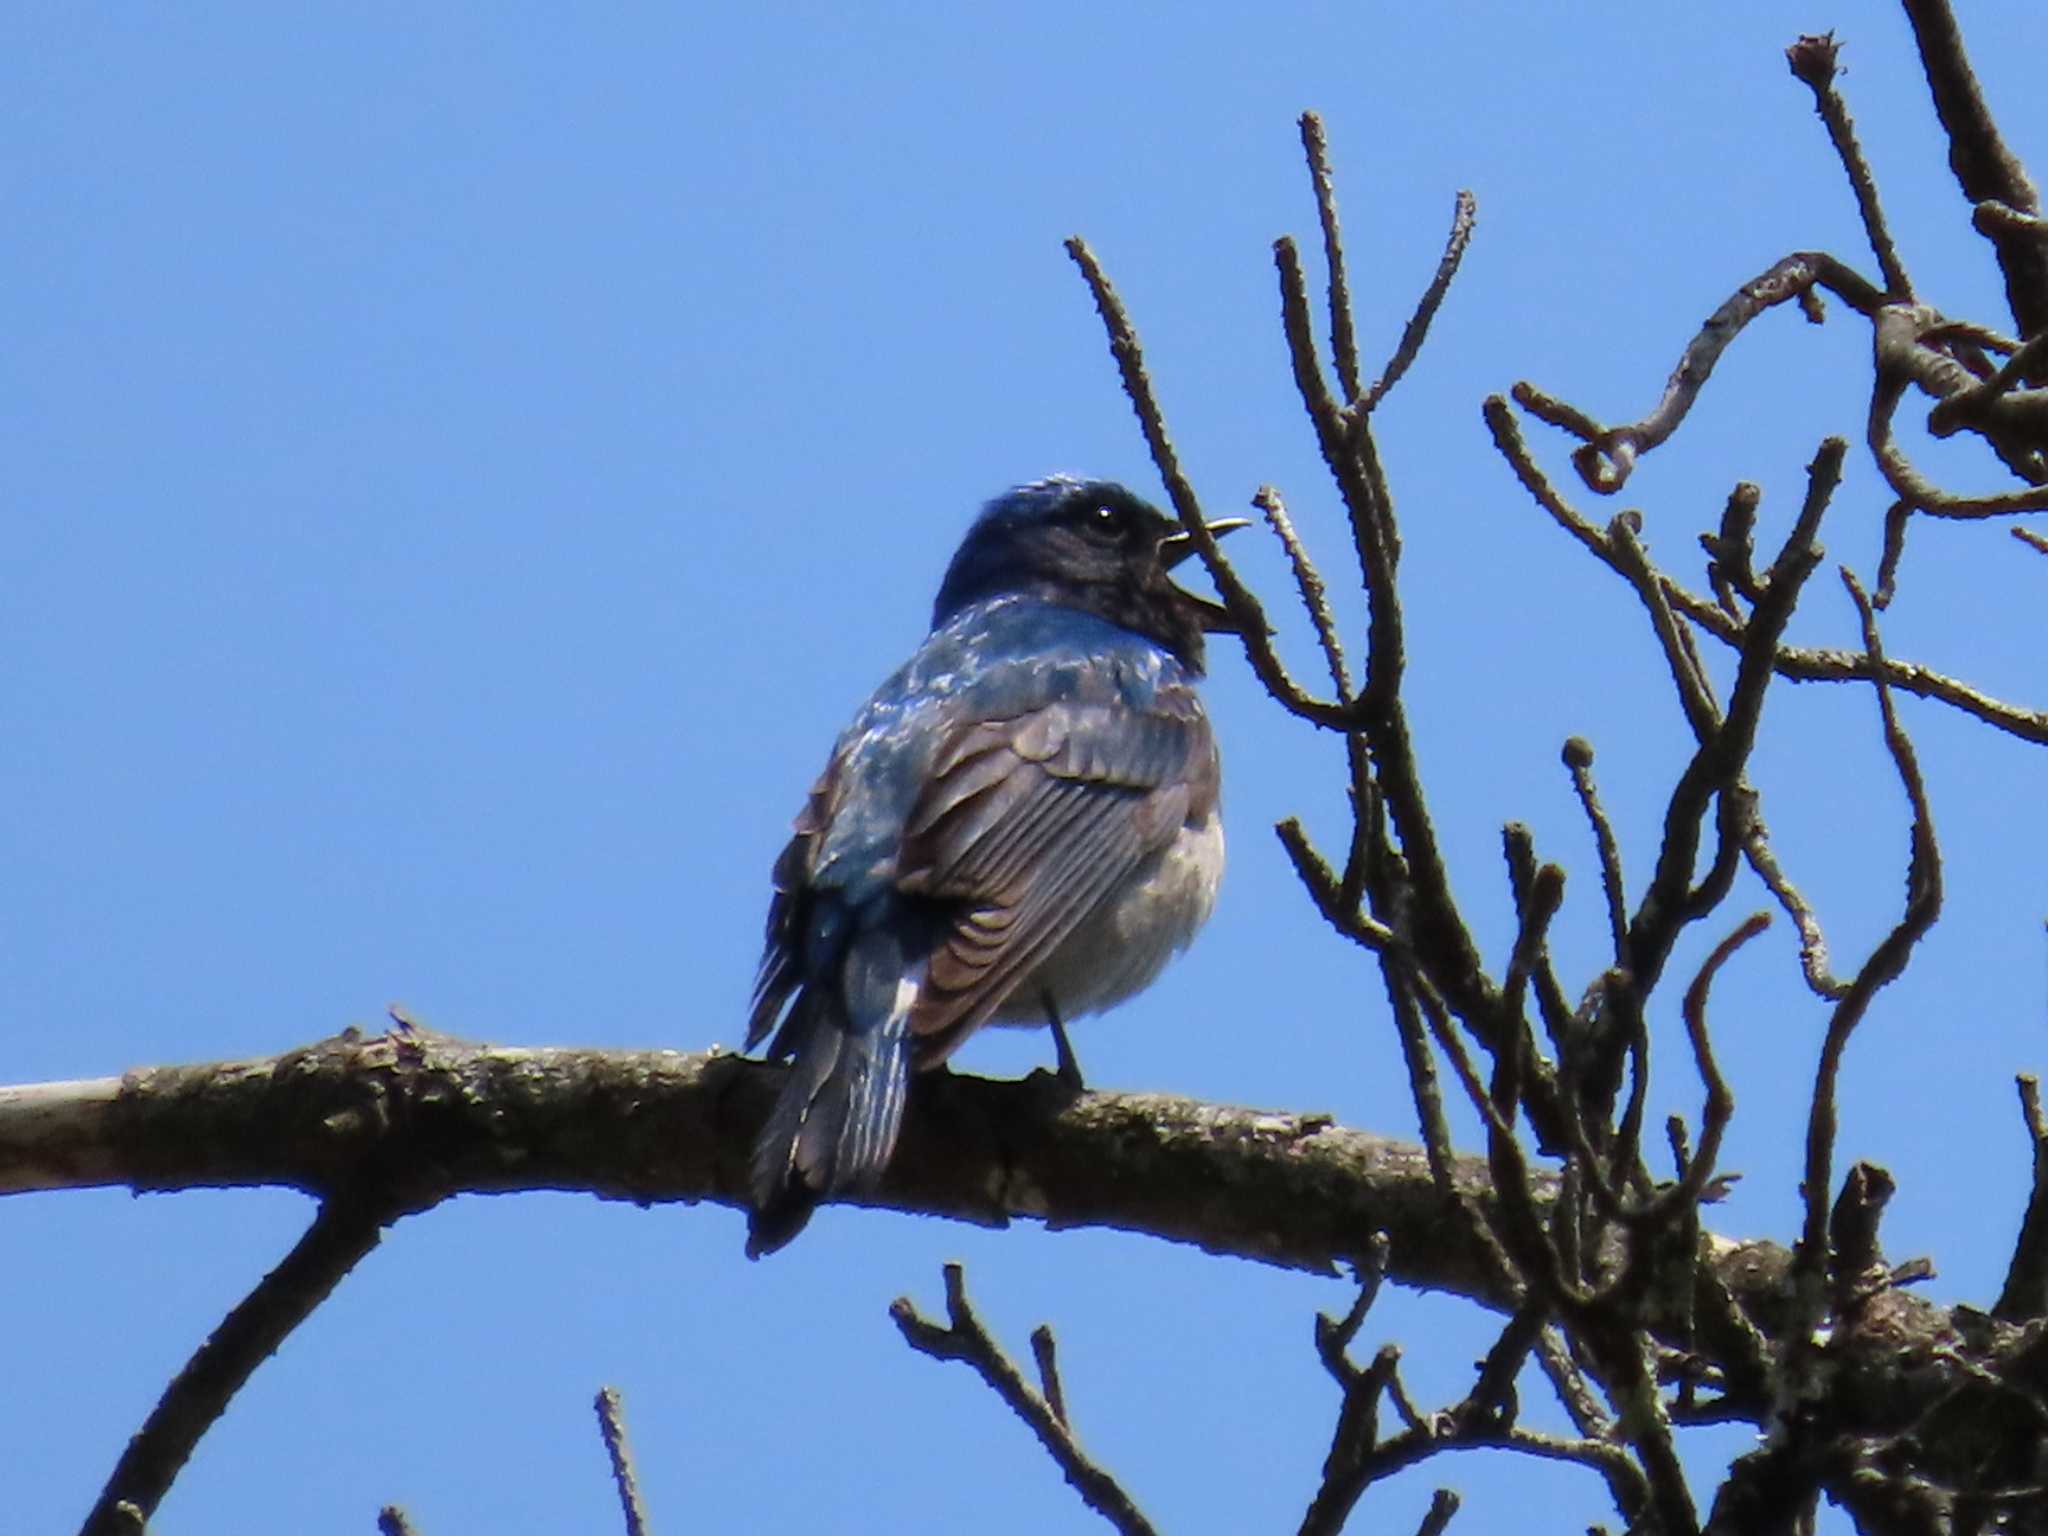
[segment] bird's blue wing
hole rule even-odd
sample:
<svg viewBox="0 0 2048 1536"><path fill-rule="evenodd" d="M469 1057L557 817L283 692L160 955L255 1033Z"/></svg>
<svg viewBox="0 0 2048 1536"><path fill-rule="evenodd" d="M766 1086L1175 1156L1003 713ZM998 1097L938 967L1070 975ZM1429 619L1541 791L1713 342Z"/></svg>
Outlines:
<svg viewBox="0 0 2048 1536"><path fill-rule="evenodd" d="M931 956L910 1020L924 1061L942 1059L963 1036L985 1021L1102 902L1174 841L1185 824L1206 818L1217 800L1218 774L1214 739L1191 687L1175 681L1152 690L1142 709L1123 699L1065 698L1007 718L977 720L954 731L936 758L928 784L906 822L896 878L899 892L947 904L951 916Z"/></svg>
<svg viewBox="0 0 2048 1536"><path fill-rule="evenodd" d="M776 864L766 943L747 1038L750 1049L774 1033L768 1056L796 1060L755 1151L750 1252L767 1251L794 1233L817 1195L876 1175L894 1141L910 1066L936 1062L1002 1006L1104 901L1216 804L1218 772L1214 741L1187 673L1160 648L1091 616L1001 598L957 615L878 691L840 740Z"/></svg>

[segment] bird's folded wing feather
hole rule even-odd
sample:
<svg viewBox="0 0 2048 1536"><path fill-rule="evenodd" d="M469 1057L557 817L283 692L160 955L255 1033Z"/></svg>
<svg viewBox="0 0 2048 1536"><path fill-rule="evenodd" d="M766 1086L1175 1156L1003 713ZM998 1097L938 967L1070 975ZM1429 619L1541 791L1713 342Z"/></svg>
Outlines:
<svg viewBox="0 0 2048 1536"><path fill-rule="evenodd" d="M817 840L829 823L837 779L836 760L812 787L793 828L793 835L777 857L772 876L773 891L766 922L766 945L755 984L745 1048L754 1050L783 1016L786 1005L802 983L798 931L803 922L804 893Z"/></svg>
<svg viewBox="0 0 2048 1536"><path fill-rule="evenodd" d="M983 1021L1117 886L1174 839L1191 814L1205 814L1217 791L1213 740L1191 691L1161 690L1151 711L1122 704L1058 701L1009 718L965 723L941 746L928 783L905 824L896 882L899 892L944 902L955 913L932 956L910 1024L935 1053Z"/></svg>

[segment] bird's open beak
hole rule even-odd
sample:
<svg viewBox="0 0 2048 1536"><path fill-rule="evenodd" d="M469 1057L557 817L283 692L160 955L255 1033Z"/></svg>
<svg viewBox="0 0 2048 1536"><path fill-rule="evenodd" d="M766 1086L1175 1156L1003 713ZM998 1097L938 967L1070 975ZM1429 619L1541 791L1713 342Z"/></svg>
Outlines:
<svg viewBox="0 0 2048 1536"><path fill-rule="evenodd" d="M1240 625L1223 605L1175 586L1185 605L1195 613L1203 630L1220 633L1239 633ZM1169 570L1195 553L1192 536L1184 528L1162 539L1159 547L1162 565ZM1212 536L1219 538L1251 524L1247 518L1227 518L1208 522L1206 526Z"/></svg>
<svg viewBox="0 0 2048 1536"><path fill-rule="evenodd" d="M1159 548L1162 565L1169 570L1195 553L1192 535L1183 529L1170 534L1161 540ZM1205 524L1212 537L1221 538L1232 532L1250 525L1250 518L1225 518Z"/></svg>

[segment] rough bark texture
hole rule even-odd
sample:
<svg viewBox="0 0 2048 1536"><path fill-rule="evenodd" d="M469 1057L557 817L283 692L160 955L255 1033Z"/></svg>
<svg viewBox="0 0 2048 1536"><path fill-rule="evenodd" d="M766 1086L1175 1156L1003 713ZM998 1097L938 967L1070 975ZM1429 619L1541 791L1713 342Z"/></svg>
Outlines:
<svg viewBox="0 0 2048 1536"><path fill-rule="evenodd" d="M112 1185L147 1190L285 1185L324 1198L372 1196L416 1212L451 1194L562 1190L632 1201L744 1205L744 1153L782 1069L721 1053L504 1049L407 1028L373 1036L348 1032L270 1059L136 1070L119 1079L0 1090L0 1192ZM1367 1259L1373 1232L1386 1231L1388 1278L1507 1307L1435 1191L1422 1147L1339 1127L1324 1115L1271 1113L1154 1095L1087 1093L1071 1098L1045 1075L1005 1083L940 1073L919 1083L900 1155L868 1204L990 1225L1029 1216L1055 1227L1105 1226L1186 1242L1213 1253L1321 1272ZM2011 1489L2037 1478L2048 1418L2048 1337L2040 1320L2016 1326L1963 1307L1945 1312L1887 1283L1880 1266L1849 1285L1835 1329L1810 1355L1830 1384L1823 1406L1806 1415L1803 1452L1772 1446L1741 1462L1714 1517L1719 1529L1754 1529L1774 1485L1810 1487L1812 1446L1864 1445L1874 1468L1913 1455L1939 1464L1946 1484ZM1739 1382L1754 1377L1756 1349L1788 1351L1790 1252L1777 1244L1702 1237L1692 1302L1649 1319L1657 1337ZM1493 1207L1484 1160L1466 1158L1455 1169L1460 1195ZM1855 1467L1832 1469L1853 1487Z"/></svg>

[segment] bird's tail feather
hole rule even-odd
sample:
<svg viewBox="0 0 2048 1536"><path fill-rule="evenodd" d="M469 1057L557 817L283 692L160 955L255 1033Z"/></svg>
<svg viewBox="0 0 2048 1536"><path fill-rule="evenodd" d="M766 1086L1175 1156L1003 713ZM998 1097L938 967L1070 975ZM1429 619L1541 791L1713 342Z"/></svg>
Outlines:
<svg viewBox="0 0 2048 1536"><path fill-rule="evenodd" d="M814 1008L807 1027L796 1032L795 1059L756 1144L751 1165L753 1208L749 1218L748 1255L757 1258L787 1243L804 1226L817 1202L841 1190L872 1183L886 1166L900 1129L911 1069L907 998L868 1028L853 1028L837 1009Z"/></svg>

